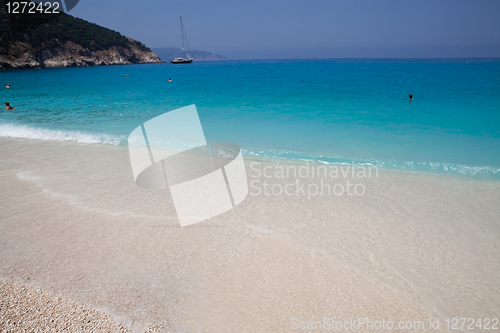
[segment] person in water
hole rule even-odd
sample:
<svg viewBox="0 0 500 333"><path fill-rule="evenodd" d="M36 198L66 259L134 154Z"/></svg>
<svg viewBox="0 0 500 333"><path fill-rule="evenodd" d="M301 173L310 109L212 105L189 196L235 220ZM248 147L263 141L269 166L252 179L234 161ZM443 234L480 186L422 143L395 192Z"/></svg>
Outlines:
<svg viewBox="0 0 500 333"><path fill-rule="evenodd" d="M409 100L412 101L413 99L413 95L411 94L409 94Z"/></svg>
<svg viewBox="0 0 500 333"><path fill-rule="evenodd" d="M172 82L171 77L170 79L169 77L168 82Z"/></svg>
<svg viewBox="0 0 500 333"><path fill-rule="evenodd" d="M16 109L14 107L10 106L9 102L5 102L6 108L6 110L11 110Z"/></svg>
<svg viewBox="0 0 500 333"><path fill-rule="evenodd" d="M6 88L10 88L10 84L7 84Z"/></svg>

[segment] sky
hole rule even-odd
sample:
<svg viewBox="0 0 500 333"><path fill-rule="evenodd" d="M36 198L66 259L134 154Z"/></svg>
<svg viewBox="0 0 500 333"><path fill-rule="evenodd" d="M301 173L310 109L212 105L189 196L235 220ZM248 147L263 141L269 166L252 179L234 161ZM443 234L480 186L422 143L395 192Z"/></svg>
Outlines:
<svg viewBox="0 0 500 333"><path fill-rule="evenodd" d="M363 57L500 57L500 0L174 0L80 0L79 4L71 11L72 15L117 31L124 35L140 41L150 47L180 47L180 29L179 16L182 15L189 44L192 50L201 50L219 54L232 59L326 58Z"/></svg>

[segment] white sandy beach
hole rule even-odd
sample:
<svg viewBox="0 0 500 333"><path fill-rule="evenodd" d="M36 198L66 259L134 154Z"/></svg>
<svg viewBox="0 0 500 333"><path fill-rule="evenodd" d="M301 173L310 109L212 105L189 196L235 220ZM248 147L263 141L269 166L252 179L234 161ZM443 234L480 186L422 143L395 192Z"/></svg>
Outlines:
<svg viewBox="0 0 500 333"><path fill-rule="evenodd" d="M290 163L245 159L249 181L256 181L247 198L233 210L201 223L181 228L168 192L141 189L134 183L126 147L6 138L0 139L0 294L8 308L30 309L26 294L19 291L22 285L45 294L46 298L60 297L76 308L92 310L94 326L82 326L81 330L185 332L305 332L322 330L293 329L293 321L321 321L325 318L348 321L352 318L367 318L374 321L424 321L426 325L421 331L446 331L445 318L497 318L500 310L500 245L500 182L412 172L378 171L378 177L364 178L348 176L335 179L323 177L323 182L363 184L364 195L255 195L255 187L267 180L276 189L291 184L320 184L322 178L258 178L254 169L276 171L277 164L290 167ZM0 313L0 331L9 329L3 318L19 323L31 316L20 311L7 310L2 306ZM65 310L41 305L37 310L48 330L56 312ZM429 329L429 322L440 319L440 329ZM10 302L17 296L20 302Z"/></svg>

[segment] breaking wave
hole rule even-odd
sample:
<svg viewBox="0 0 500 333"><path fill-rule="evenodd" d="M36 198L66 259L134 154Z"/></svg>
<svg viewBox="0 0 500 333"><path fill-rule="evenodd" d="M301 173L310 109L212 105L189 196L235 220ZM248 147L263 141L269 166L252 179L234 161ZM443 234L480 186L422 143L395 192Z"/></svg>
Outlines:
<svg viewBox="0 0 500 333"><path fill-rule="evenodd" d="M88 144L97 144L118 145L126 143L126 138L123 136L118 136L106 134L92 133L80 131L71 131L53 130L36 127L31 127L26 125L0 124L0 137L4 137L21 138L54 141L70 141Z"/></svg>
<svg viewBox="0 0 500 333"><path fill-rule="evenodd" d="M348 159L340 157L330 157L319 155L309 155L301 152L281 150L242 150L243 155L249 157L279 160L289 160L293 161L317 163L327 165L350 165L359 166L376 167L381 169L385 168L395 170L403 170L442 173L453 175L470 176L476 176L480 177L500 179L500 166L471 166L439 161L435 162L424 162L387 160L387 161L372 159L367 160L353 159Z"/></svg>

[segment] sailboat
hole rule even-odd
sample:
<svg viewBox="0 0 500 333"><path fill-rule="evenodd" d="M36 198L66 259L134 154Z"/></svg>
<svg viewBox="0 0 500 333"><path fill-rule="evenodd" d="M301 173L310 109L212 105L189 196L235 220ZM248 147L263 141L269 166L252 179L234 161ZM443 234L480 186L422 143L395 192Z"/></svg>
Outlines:
<svg viewBox="0 0 500 333"><path fill-rule="evenodd" d="M193 59L190 55L189 45L187 39L182 20L182 16L180 16L181 32L182 44L182 48L183 56L181 57L176 58L170 61L173 64L181 64L190 63L194 60Z"/></svg>

